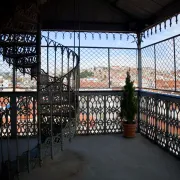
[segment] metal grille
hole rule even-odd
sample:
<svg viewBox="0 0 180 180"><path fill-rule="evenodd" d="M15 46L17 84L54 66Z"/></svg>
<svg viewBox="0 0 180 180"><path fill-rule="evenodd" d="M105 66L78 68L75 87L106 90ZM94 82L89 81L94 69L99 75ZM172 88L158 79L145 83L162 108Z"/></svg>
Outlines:
<svg viewBox="0 0 180 180"><path fill-rule="evenodd" d="M48 72L48 66L47 63L48 65L47 55L47 51L48 47L41 47L41 68L46 72Z"/></svg>
<svg viewBox="0 0 180 180"><path fill-rule="evenodd" d="M139 122L140 124L140 132L148 138L152 140L160 146L165 149L166 149L175 155L179 157L180 157L180 147L179 143L180 139L180 127L179 129L180 123L180 100L178 96L174 96L158 94L146 92L141 92L140 95L140 110L139 108L140 118Z"/></svg>
<svg viewBox="0 0 180 180"><path fill-rule="evenodd" d="M84 47L80 47L80 56L81 62L80 73L81 80L80 78L81 89L104 89L109 88L116 89L116 88L120 89L123 87L125 78L125 73L130 67L131 71L131 75L134 82L134 84L137 88L137 49L119 48L110 48ZM178 36L172 38L146 47L142 48L142 78L143 88L146 88L164 90L179 91L180 89L180 37ZM42 69L50 75L59 77L67 72L67 56L65 53L62 57L62 51L58 44L51 41L43 38L42 41L41 55L42 59ZM36 84L35 80L31 80L30 76L26 75L24 76L18 71L14 73L14 79L13 76L13 67L9 67L5 61L4 63L1 56L0 58L1 66L3 71L1 71L0 76L0 90L7 91L13 91L13 81L15 85L16 91L27 91L36 90ZM76 47L76 53L78 50Z"/></svg>
<svg viewBox="0 0 180 180"><path fill-rule="evenodd" d="M0 54L0 70L1 68L0 73L0 92L5 91L12 91L13 89L13 71L12 66L10 67L7 63L3 61L3 58Z"/></svg>
<svg viewBox="0 0 180 180"><path fill-rule="evenodd" d="M48 66L48 73L49 75L54 77L56 66L56 61L58 60L55 59L56 47L49 47L47 53L48 57L47 55L48 60L47 58ZM60 60L61 62L61 59Z"/></svg>
<svg viewBox="0 0 180 180"><path fill-rule="evenodd" d="M88 48L84 47L80 47L80 57L81 61L80 68L80 88L83 89L104 89L108 88L117 89L121 89L124 85L125 78L127 70L131 69L131 74L132 78L135 82L135 86L137 86L137 51L136 49L114 48L98 48L94 47Z"/></svg>
<svg viewBox="0 0 180 180"><path fill-rule="evenodd" d="M37 127L37 110L36 93L29 93L23 92L24 93L19 93L7 92L9 93L2 92L1 96L0 97L0 115L1 133L0 137L7 136L16 136L16 134L19 136L33 136L37 135L38 128Z"/></svg>
<svg viewBox="0 0 180 180"><path fill-rule="evenodd" d="M36 105L36 101L35 97L29 96L18 96L17 98L16 96L17 112L17 134L20 136L32 136L37 135L37 130L38 132L37 126Z"/></svg>
<svg viewBox="0 0 180 180"><path fill-rule="evenodd" d="M110 92L106 92L100 91L102 92L98 92L92 91L94 92L80 92L79 97L79 120L77 123L77 129L76 133L79 134L95 134L114 133L118 133L122 132L122 124L121 126L122 121L119 116L120 111L121 93L122 92L114 92L116 91Z"/></svg>
<svg viewBox="0 0 180 180"><path fill-rule="evenodd" d="M131 71L132 80L134 80L134 84L137 88L137 50L132 48L133 49L121 48L114 48L92 47L82 47L81 45L80 50L80 89L105 89L109 88L116 89L121 89L124 85L126 75L126 71L130 69ZM62 55L62 49L56 44L52 44L52 42L45 42L48 44L42 46L42 69L47 72L52 76L56 75L58 77L62 76L63 74L67 73L68 69L72 69L73 65L72 63L68 68L68 61L66 52ZM78 49L76 46L75 51L78 55ZM75 48L69 47L73 50Z"/></svg>
<svg viewBox="0 0 180 180"><path fill-rule="evenodd" d="M137 77L137 50L135 49L110 49L110 56L109 54L110 62L110 87L113 88L122 88L125 84L126 73L129 69L131 73L131 78L134 82L134 86L136 87L138 86Z"/></svg>
<svg viewBox="0 0 180 180"><path fill-rule="evenodd" d="M175 67L176 71L175 70L176 76L176 90L179 91L180 91L180 36L177 36L175 39L175 50L176 62L175 66L176 65Z"/></svg>
<svg viewBox="0 0 180 180"><path fill-rule="evenodd" d="M100 88L108 88L109 86L109 73L108 54L108 49L94 48L83 48L82 46L80 53L81 62L80 63L80 88L95 88L93 89Z"/></svg>
<svg viewBox="0 0 180 180"><path fill-rule="evenodd" d="M174 63L173 39L172 39L165 41L156 45L155 44L156 54L156 88L158 89L162 89L175 90L175 74Z"/></svg>
<svg viewBox="0 0 180 180"><path fill-rule="evenodd" d="M0 75L0 92L12 92L14 87L15 92L16 91L36 91L37 88L36 81L37 80L31 79L30 75L26 74L24 75L18 70L13 69L13 66L9 66L7 62L3 61L3 59L1 55L0 57L0 64L1 68Z"/></svg>
<svg viewBox="0 0 180 180"><path fill-rule="evenodd" d="M11 98L8 96L1 94L0 97L0 119L1 137L3 136L7 136L7 137L11 136L11 112L10 108L11 104L10 105Z"/></svg>
<svg viewBox="0 0 180 180"><path fill-rule="evenodd" d="M142 84L144 88L150 88L154 89L156 88L155 83L156 74L155 71L155 59L154 61L155 56L154 51L155 53L154 49L154 46L149 46L149 47L142 49Z"/></svg>
<svg viewBox="0 0 180 180"><path fill-rule="evenodd" d="M33 80L30 75L26 74L23 75L21 72L20 73L18 69L15 74L15 91L36 91L37 89L37 82L34 78Z"/></svg>
<svg viewBox="0 0 180 180"><path fill-rule="evenodd" d="M148 88L162 90L179 91L180 89L180 78L179 74L180 72L180 41L180 36L176 36L174 37L154 44L146 47L142 48L142 84L143 88Z"/></svg>

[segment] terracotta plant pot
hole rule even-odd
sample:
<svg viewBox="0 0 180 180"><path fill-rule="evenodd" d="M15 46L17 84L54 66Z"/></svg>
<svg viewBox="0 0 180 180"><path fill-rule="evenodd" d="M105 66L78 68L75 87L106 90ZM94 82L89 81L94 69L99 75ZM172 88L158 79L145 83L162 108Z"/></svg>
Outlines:
<svg viewBox="0 0 180 180"><path fill-rule="evenodd" d="M129 124L123 123L124 131L123 133L124 137L131 138L135 137L136 135L136 124Z"/></svg>

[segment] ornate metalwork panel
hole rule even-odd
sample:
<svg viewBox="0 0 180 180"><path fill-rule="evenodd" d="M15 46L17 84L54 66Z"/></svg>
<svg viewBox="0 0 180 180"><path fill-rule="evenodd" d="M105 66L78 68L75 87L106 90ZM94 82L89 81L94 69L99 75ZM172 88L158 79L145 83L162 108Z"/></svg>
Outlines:
<svg viewBox="0 0 180 180"><path fill-rule="evenodd" d="M37 124L37 108L36 93L14 93L8 92L10 93L1 92L0 101L0 114L1 136L6 136L4 137L10 136L8 137L13 136L13 137L17 135L20 136L36 136L38 131Z"/></svg>
<svg viewBox="0 0 180 180"><path fill-rule="evenodd" d="M105 108L106 120L105 118L106 122L106 133L118 133L122 132L122 118L121 120L120 115L121 107L120 109L121 101L121 92L116 93L118 94L111 95L107 95L106 98Z"/></svg>
<svg viewBox="0 0 180 180"><path fill-rule="evenodd" d="M37 125L37 118L36 113L37 115L36 108L36 101L35 97L37 96L18 96L17 98L16 96L17 112L17 134L20 136L33 136L37 135L38 130Z"/></svg>
<svg viewBox="0 0 180 180"><path fill-rule="evenodd" d="M104 115L105 115L104 110L105 105L104 102L105 102L104 99L105 97L102 95L91 95L87 98L89 98L89 121L87 118L89 129L89 133L87 134L93 134L104 133L104 126L105 128L104 119L105 118Z"/></svg>
<svg viewBox="0 0 180 180"><path fill-rule="evenodd" d="M10 137L11 135L11 107L10 109L11 105L11 98L12 97L8 96L1 94L0 97L0 136L2 137L6 136Z"/></svg>
<svg viewBox="0 0 180 180"><path fill-rule="evenodd" d="M140 128L140 132L147 137L157 143L161 147L166 149L175 155L179 157L180 157L180 101L178 96L174 96L162 94L158 94L147 92L141 92L140 95L140 105L139 109L140 117L139 115Z"/></svg>
<svg viewBox="0 0 180 180"><path fill-rule="evenodd" d="M96 134L113 133L117 133L122 132L122 121L119 116L120 112L121 93L119 92L107 92L103 91L99 92L95 91L93 91L88 92L80 92L79 97L79 120L78 118L76 133L79 134Z"/></svg>

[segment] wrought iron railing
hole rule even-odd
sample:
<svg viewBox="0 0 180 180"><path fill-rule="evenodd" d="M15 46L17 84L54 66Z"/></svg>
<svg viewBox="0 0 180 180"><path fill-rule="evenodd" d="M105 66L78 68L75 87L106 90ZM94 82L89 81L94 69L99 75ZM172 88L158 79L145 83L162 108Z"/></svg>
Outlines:
<svg viewBox="0 0 180 180"><path fill-rule="evenodd" d="M23 136L28 136L26 135L32 136L36 136L38 131L37 124L37 102L36 93L30 92L15 92L17 93L9 92L1 92L0 97L0 136L3 137L10 137Z"/></svg>
<svg viewBox="0 0 180 180"><path fill-rule="evenodd" d="M119 118L120 108L120 103L121 99L122 91L81 91L79 94L79 118L77 122L76 134L95 134L118 133L122 133L122 128L121 119ZM36 96L36 92L31 92L7 93L3 92L0 97L0 107L2 107L1 126L2 137L16 137L16 132L18 136L27 136L27 129L30 136L37 136L37 117ZM26 107L28 107L28 111L26 111ZM8 124L5 123L8 122Z"/></svg>
<svg viewBox="0 0 180 180"><path fill-rule="evenodd" d="M131 71L131 75L134 82L135 86L138 86L138 76L137 49L135 48L92 47L86 47L80 46L79 52L81 60L80 73L80 88L85 89L104 89L102 88L111 89L120 89L124 84L125 76L126 72L130 67ZM155 89L159 90L180 91L180 65L179 61L180 53L180 35L173 37L168 39L142 48L141 50L142 58L142 87L145 89ZM42 69L50 75L59 77L63 75L67 72L67 69L62 67L69 62L68 61L64 53L63 61L59 61L62 57L61 48L57 42L53 41L46 37L47 38L42 38L41 55L42 65ZM28 90L36 90L36 85L34 81L31 81L30 76L26 75L23 79L16 76L19 75L19 72L13 74L13 70L10 70L7 64L5 62L2 66L3 70L0 74L4 79L8 81L10 79L14 81L12 85L8 85L12 91L13 84L16 88L16 91L24 90L28 88ZM75 49L76 53L78 50L78 46ZM69 47L69 48L74 50L74 47Z"/></svg>
<svg viewBox="0 0 180 180"><path fill-rule="evenodd" d="M180 157L180 96L155 93L144 91L138 91L139 96L138 129L141 134L160 146L161 147L167 150L176 156ZM79 118L77 122L76 133L78 135L100 134L117 133L122 133L123 129L122 120L119 116L122 91L79 91ZM0 97L0 102L1 110L7 108L9 103L12 108L7 110L5 110L6 114L1 115L1 130L2 134L1 138L5 137L10 139L14 135L16 134L20 136L27 136L27 129L29 133L30 132L29 136L37 135L37 128L36 105L36 93L30 92L22 93L2 93ZM30 107L29 112L26 111L25 106Z"/></svg>
<svg viewBox="0 0 180 180"><path fill-rule="evenodd" d="M121 133L122 131L122 121L119 116L120 112L120 106L122 91L80 91L79 94L79 120L77 124L76 134L82 134L80 135L87 134L98 134L117 133Z"/></svg>
<svg viewBox="0 0 180 180"><path fill-rule="evenodd" d="M141 50L142 54L142 87L144 88L162 90L176 91L180 91L180 65L179 61L180 53L180 35L178 35L168 39L158 42L142 48Z"/></svg>
<svg viewBox="0 0 180 180"><path fill-rule="evenodd" d="M142 91L140 91L139 94L139 125L140 133L154 142L163 148L167 150L176 156L180 157L180 96L162 94Z"/></svg>

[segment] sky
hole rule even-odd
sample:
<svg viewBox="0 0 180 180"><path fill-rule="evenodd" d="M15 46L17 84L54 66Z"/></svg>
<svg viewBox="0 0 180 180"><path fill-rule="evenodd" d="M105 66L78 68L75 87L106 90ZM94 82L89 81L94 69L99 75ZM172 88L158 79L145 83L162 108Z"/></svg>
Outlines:
<svg viewBox="0 0 180 180"><path fill-rule="evenodd" d="M83 46L104 47L109 47L136 48L137 46L135 42L132 41L134 40L132 36L130 36L128 42L127 40L127 36L126 34L120 35L122 34L108 34L108 39L106 39L106 34L101 34L101 41L98 33L94 34L88 33L87 34L83 33L82 35L81 33L81 40L80 45ZM153 43L169 38L176 35L180 34L180 24L176 24L175 19L173 17L172 22L173 22L171 27L169 27L169 23L167 21L167 27L168 28L164 29L162 24L162 30L160 33L159 31L155 34L151 35L145 39L143 40L142 47L146 46ZM50 32L49 38L54 40L66 46L73 46L74 44L74 38L73 33L64 33L64 39L63 37L63 33L61 32L56 33L54 32ZM88 53L88 50L87 53L86 57L89 59L100 57L98 59L106 61L107 57L107 54L102 55L99 53L104 51L96 51L96 54L90 55L93 53ZM113 56L114 63L120 59L126 58L127 61L127 58L125 51L120 58L118 55L118 52L115 52L115 50L111 50L114 51L117 55L117 59ZM77 33L75 38L76 44L77 47L79 44L78 35ZM52 49L51 58L54 62L54 53ZM46 51L44 48L43 53L45 57L46 55ZM43 42L42 40L42 44L46 46L47 45L44 40ZM47 32L42 32L43 35L47 36ZM4 64L0 59L0 65ZM166 56L167 51L164 51L164 52ZM134 57L133 53L132 55L132 59ZM5 71L8 68L4 68ZM111 52L111 58L112 56L113 52L112 54ZM159 28L156 29L159 30Z"/></svg>
<svg viewBox="0 0 180 180"><path fill-rule="evenodd" d="M122 37L121 41L120 39L120 34L114 34L115 36L115 40L112 33L108 35L108 39L106 39L106 34L101 34L101 41L99 38L99 34L97 33L93 35L94 34L88 33L84 33L82 34L81 35L81 40L80 44L81 46L106 47L121 47L136 48L137 46L135 42L131 42L134 40L133 37L130 36L128 42L127 39L127 35L123 34ZM172 24L171 28L169 25L169 21L167 21L167 27L168 28L164 29L164 25L162 22L162 29L160 33L159 28L158 26L157 28L157 32L156 34L154 33L145 39L143 40L142 47L146 46L153 43L169 38L176 35L180 34L180 24L176 24L175 19L176 18L172 18ZM66 46L73 46L74 44L74 34L72 33L65 33L57 32L59 33L51 32L50 33L49 37L54 40ZM78 46L79 45L78 34L76 34L76 46ZM47 36L47 32L43 32L43 35ZM85 37L86 35L86 39L85 41ZM94 39L93 41L93 37L94 35ZM71 36L71 40L70 38Z"/></svg>
<svg viewBox="0 0 180 180"><path fill-rule="evenodd" d="M134 38L130 35L128 40L127 34L120 34L112 33L108 34L108 38L106 33L101 34L95 33L94 34L90 33L82 33L80 36L80 46L97 47L105 47L128 48L136 48L137 46L136 42L133 42ZM89 67L98 66L102 65L107 66L108 60L108 49L87 49L89 48L83 49L82 47L81 52L81 67L85 68ZM164 24L162 24L162 29L160 33L158 26L157 28L157 34L154 33L145 39L143 39L142 46L143 47L160 41L171 37L180 34L180 24L176 24L175 19L176 18L172 18L172 27L169 26L169 21L166 22L168 28L164 29ZM162 70L163 69L167 69L167 67L172 70L174 67L173 48L172 41L164 44L161 43L156 46L158 50L157 55L157 68ZM122 50L117 50L112 48L110 51L110 59L111 65L130 66L136 67L137 63L136 52L129 51L124 49ZM49 32L49 37L54 40L66 46L74 46L74 33L64 32ZM144 58L143 65L145 66L152 67L154 61L152 48L150 49L146 49L147 52L143 53L147 56ZM75 41L77 47L79 45L78 32L75 36ZM43 35L47 36L47 32L42 32ZM44 49L43 54L46 54L46 49ZM178 46L180 47L180 40L179 38ZM47 44L44 41L43 43L46 47ZM55 57L52 54L51 57ZM100 39L101 36L101 41Z"/></svg>

